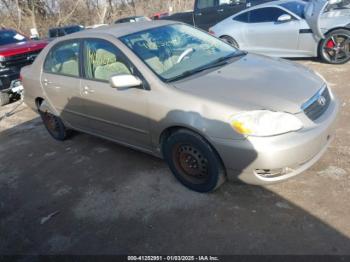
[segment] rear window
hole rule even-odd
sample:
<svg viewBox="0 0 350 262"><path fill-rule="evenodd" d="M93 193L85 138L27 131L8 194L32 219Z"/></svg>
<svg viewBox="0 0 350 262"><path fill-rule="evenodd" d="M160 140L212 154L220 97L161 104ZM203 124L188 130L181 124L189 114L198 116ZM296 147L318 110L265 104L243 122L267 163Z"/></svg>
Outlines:
<svg viewBox="0 0 350 262"><path fill-rule="evenodd" d="M215 0L198 0L197 3L197 9L201 9L213 7L215 6Z"/></svg>
<svg viewBox="0 0 350 262"><path fill-rule="evenodd" d="M292 12L298 16L302 18L305 18L304 12L306 4L302 2L298 2L294 1L296 2L288 2L280 4L280 6L281 6Z"/></svg>
<svg viewBox="0 0 350 262"><path fill-rule="evenodd" d="M243 13L234 18L235 21L243 22L245 23L249 23L249 13L251 12L246 12L244 13Z"/></svg>
<svg viewBox="0 0 350 262"><path fill-rule="evenodd" d="M0 46L3 45L11 44L15 43L24 42L27 40L26 37L20 34L15 31L11 30L2 30L4 31L0 31Z"/></svg>

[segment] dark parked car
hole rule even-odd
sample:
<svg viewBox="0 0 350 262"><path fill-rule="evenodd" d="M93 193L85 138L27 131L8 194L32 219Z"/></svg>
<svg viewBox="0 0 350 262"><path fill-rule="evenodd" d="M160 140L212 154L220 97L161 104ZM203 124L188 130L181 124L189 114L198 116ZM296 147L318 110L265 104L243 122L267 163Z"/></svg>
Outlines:
<svg viewBox="0 0 350 262"><path fill-rule="evenodd" d="M54 38L63 36L77 32L84 30L84 27L80 25L71 25L69 26L53 28L49 29L49 34L48 32L49 38Z"/></svg>
<svg viewBox="0 0 350 262"><path fill-rule="evenodd" d="M10 101L11 97L18 96L19 91L22 89L21 84L19 80L20 76L20 69L24 66L31 64L34 60L38 54L48 43L47 41L34 41L29 39L25 36L11 29L0 29L0 106L7 104Z"/></svg>
<svg viewBox="0 0 350 262"><path fill-rule="evenodd" d="M147 21L151 21L151 19L147 17L143 16L130 16L132 17L127 17L119 19L115 21L115 24L121 23L136 22Z"/></svg>
<svg viewBox="0 0 350 262"><path fill-rule="evenodd" d="M178 13L173 14L173 15L161 18L162 19L177 21L183 22L200 28L207 31L211 27L228 17L245 9L251 6L264 3L266 2L270 2L270 0L195 0L194 11Z"/></svg>

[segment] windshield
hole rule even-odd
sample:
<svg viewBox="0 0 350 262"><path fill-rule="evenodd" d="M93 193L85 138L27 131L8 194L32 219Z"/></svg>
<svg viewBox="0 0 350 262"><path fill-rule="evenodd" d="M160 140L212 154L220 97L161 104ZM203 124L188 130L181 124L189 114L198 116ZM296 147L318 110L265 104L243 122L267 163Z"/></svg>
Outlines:
<svg viewBox="0 0 350 262"><path fill-rule="evenodd" d="M5 30L7 31L0 31L0 45L4 45L11 44L15 43L24 42L27 40L26 37L20 34L15 31L9 30Z"/></svg>
<svg viewBox="0 0 350 262"><path fill-rule="evenodd" d="M189 72L212 64L221 59L240 53L237 49L210 35L186 25L178 24L154 28L122 37L121 41L125 44L142 60L164 81L170 81Z"/></svg>
<svg viewBox="0 0 350 262"><path fill-rule="evenodd" d="M297 15L301 18L305 18L304 12L306 4L302 2L292 1L294 2L286 2L279 5L287 9Z"/></svg>

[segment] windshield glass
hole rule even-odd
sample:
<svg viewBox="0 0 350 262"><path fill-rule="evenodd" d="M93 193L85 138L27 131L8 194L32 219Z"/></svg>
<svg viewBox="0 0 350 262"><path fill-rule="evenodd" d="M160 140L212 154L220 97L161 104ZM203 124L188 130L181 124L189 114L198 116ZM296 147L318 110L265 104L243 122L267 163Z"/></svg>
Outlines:
<svg viewBox="0 0 350 262"><path fill-rule="evenodd" d="M26 41L26 37L20 34L15 31L9 30L3 30L5 31L0 31L0 45L4 45L16 43L22 42Z"/></svg>
<svg viewBox="0 0 350 262"><path fill-rule="evenodd" d="M287 9L297 15L301 18L305 18L304 13L304 11L306 4L302 2L292 1L294 2L286 2L279 5Z"/></svg>
<svg viewBox="0 0 350 262"><path fill-rule="evenodd" d="M241 53L237 49L210 35L186 25L178 24L154 28L122 37L121 41L125 44L142 60L164 81L169 81L183 75L187 72L208 66L223 58L228 57L237 53Z"/></svg>

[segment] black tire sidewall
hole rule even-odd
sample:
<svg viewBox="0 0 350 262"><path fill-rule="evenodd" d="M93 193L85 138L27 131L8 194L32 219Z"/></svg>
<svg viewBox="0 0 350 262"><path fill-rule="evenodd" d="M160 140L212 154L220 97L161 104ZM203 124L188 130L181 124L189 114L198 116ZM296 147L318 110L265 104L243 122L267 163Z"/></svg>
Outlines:
<svg viewBox="0 0 350 262"><path fill-rule="evenodd" d="M199 192L204 193L212 191L216 189L220 182L222 176L224 172L223 166L220 159L214 149L210 146L208 142L200 136L191 132L186 130L182 131L178 131L170 135L167 140L163 144L162 148L164 158L175 177L185 186L190 189ZM209 165L209 176L206 182L202 184L196 184L192 183L186 179L178 172L172 156L173 151L173 147L180 143L181 144L188 144L192 145L198 149L207 158Z"/></svg>
<svg viewBox="0 0 350 262"><path fill-rule="evenodd" d="M66 139L67 135L67 131L65 126L62 120L58 117L48 112L47 113L54 117L56 119L58 126L58 134L54 134L48 127L46 122L44 119L44 114L46 113L39 111L39 113L43 121L44 125L48 132L54 139L59 141L63 141Z"/></svg>
<svg viewBox="0 0 350 262"><path fill-rule="evenodd" d="M342 29L336 29L338 30L334 30L326 34L325 39L323 39L320 43L318 52L320 57L325 63L334 64L344 64L350 61L350 56L348 59L341 62L336 63L330 60L323 54L323 50L326 44L331 36L337 34L347 34L349 37L350 39L350 30Z"/></svg>

